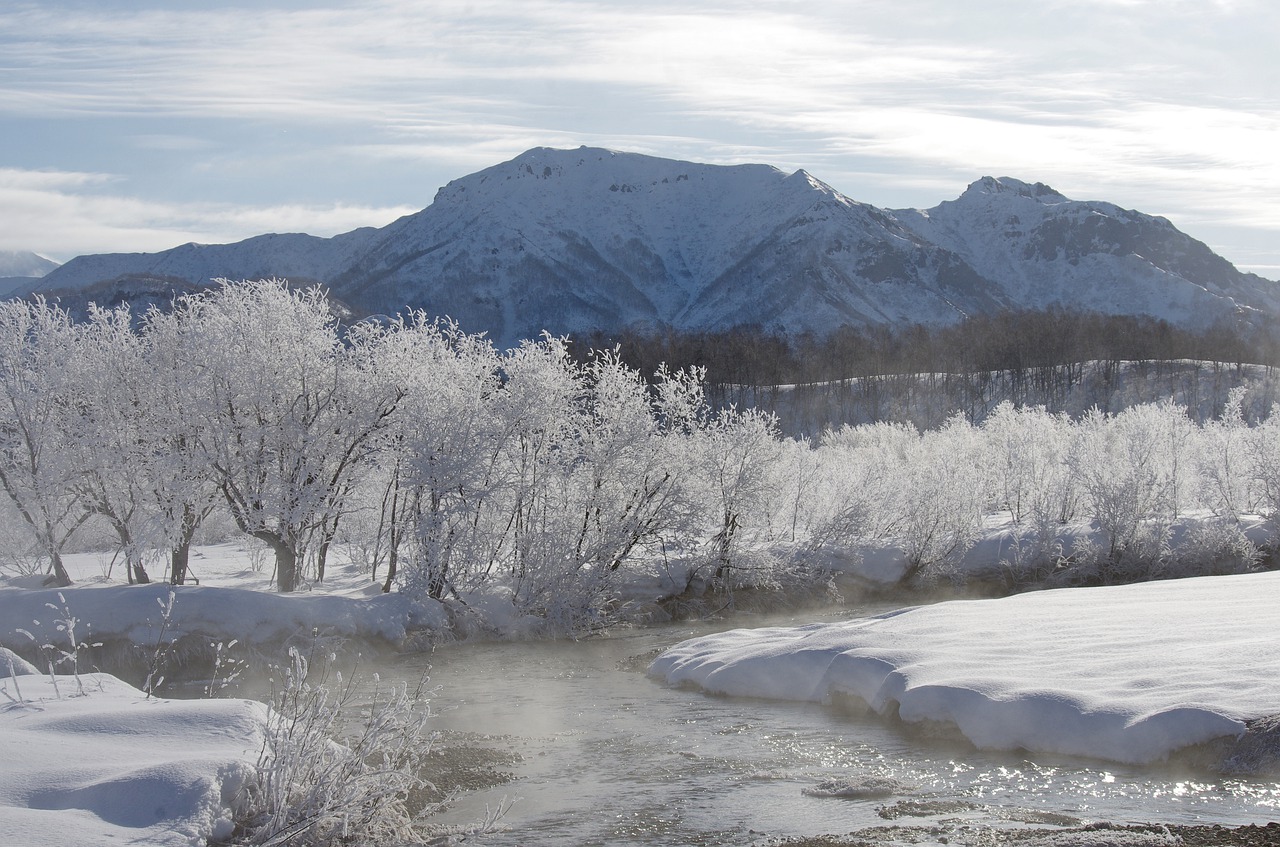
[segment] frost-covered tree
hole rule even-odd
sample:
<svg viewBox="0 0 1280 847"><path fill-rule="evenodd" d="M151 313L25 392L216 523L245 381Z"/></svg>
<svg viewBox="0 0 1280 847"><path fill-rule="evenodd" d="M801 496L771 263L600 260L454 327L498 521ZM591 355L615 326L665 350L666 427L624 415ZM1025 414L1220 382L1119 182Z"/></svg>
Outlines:
<svg viewBox="0 0 1280 847"><path fill-rule="evenodd" d="M815 459L820 471L810 496L823 510L813 517L809 546L816 551L825 550L829 554L849 556L865 543L876 543L890 538L899 522L894 506L898 475L921 436L909 423L882 423L847 427L825 433L816 451Z"/></svg>
<svg viewBox="0 0 1280 847"><path fill-rule="evenodd" d="M1189 452L1194 427L1186 417L1185 410L1171 403L1131 407L1113 418L1094 409L1081 419L1069 458L1070 466L1088 501L1088 510L1106 537L1106 548L1101 563L1104 579L1125 579L1148 575L1167 554L1169 525L1181 508L1191 467Z"/></svg>
<svg viewBox="0 0 1280 847"><path fill-rule="evenodd" d="M907 452L904 463L894 480L895 495L893 533L905 552L908 566L903 580L932 579L950 573L952 567L977 539L987 495L981 442L976 430L958 413L940 430L924 434L915 446Z"/></svg>
<svg viewBox="0 0 1280 847"><path fill-rule="evenodd" d="M147 379L136 389L148 414L148 437L140 458L145 465L157 542L170 550L170 583L183 584L188 580L191 544L202 521L215 509L221 497L200 444L200 435L206 425L210 407L193 396L186 338L194 329L188 310L181 307L169 313L154 308L145 315L141 332L143 364Z"/></svg>
<svg viewBox="0 0 1280 847"><path fill-rule="evenodd" d="M1252 450L1254 437L1245 416L1245 399L1249 389L1240 387L1230 391L1220 419L1206 422L1200 432L1201 449L1196 453L1199 474L1203 481L1207 503L1214 512L1233 523L1237 523L1240 515L1250 513L1257 508L1256 498L1253 492L1254 455L1266 455ZM1257 430L1261 432L1268 428L1265 424Z"/></svg>
<svg viewBox="0 0 1280 847"><path fill-rule="evenodd" d="M981 425L981 435L985 445L985 463L990 473L991 511L1007 511L1019 529L1015 534L1016 542L1010 562L1018 579L1038 579L1044 577L1062 555L1058 538L1058 529L1076 516L1079 493L1067 461L1071 440L1072 424L1064 414L1048 414L1043 407L1025 408L1003 402Z"/></svg>
<svg viewBox="0 0 1280 847"><path fill-rule="evenodd" d="M342 509L341 493L348 490L353 477L361 468L373 436L385 427L399 399L395 393L368 395L368 384L350 361L324 297L318 289L296 290L276 280L247 283L226 283L213 291L183 298L175 310L176 338L188 378L183 388L184 403L204 421L196 433L196 447L239 529L265 543L275 554L277 587L284 592L294 591L300 579L300 557L309 538Z"/></svg>
<svg viewBox="0 0 1280 847"><path fill-rule="evenodd" d="M78 385L64 364L74 355L84 332L64 310L41 299L30 302L14 300L0 302L0 483L47 558L57 585L69 585L71 581L62 561L62 553L70 537L92 514L81 498L77 485L82 469L68 429L82 403Z"/></svg>
<svg viewBox="0 0 1280 847"><path fill-rule="evenodd" d="M1280 404L1272 408L1270 416L1253 428L1246 440L1248 451L1252 458L1252 476L1258 492L1259 510L1274 525L1280 525Z"/></svg>
<svg viewBox="0 0 1280 847"><path fill-rule="evenodd" d="M128 306L109 311L92 308L86 321L79 328L79 343L62 365L78 388L79 401L67 410L70 445L77 451L80 471L74 486L86 508L107 523L116 534L130 584L151 582L143 561L145 552L163 541L156 534L157 525L149 508L154 484L150 472L158 434L148 397L144 392L151 378L143 358L142 340L134 331Z"/></svg>
<svg viewBox="0 0 1280 847"><path fill-rule="evenodd" d="M728 587L744 566L737 560L744 531L752 532L751 520L765 508L764 499L771 490L772 473L780 455L776 418L756 409L740 410L731 407L719 411L711 417L703 428L693 434L688 447L693 470L705 487L707 518L712 522L711 551L715 581ZM739 573L736 577L750 577L751 573Z"/></svg>
<svg viewBox="0 0 1280 847"><path fill-rule="evenodd" d="M389 590L398 577L432 598L441 599L472 587L491 567L496 552L487 547L490 525L483 519L505 477L497 463L510 428L497 414L495 394L501 390L500 357L486 338L464 334L454 322L433 320L420 312L401 319L379 335L374 356L376 377L404 394L379 449L383 483L380 511L387 529L389 566L384 589ZM402 576L398 570L402 547L406 548L408 566Z"/></svg>

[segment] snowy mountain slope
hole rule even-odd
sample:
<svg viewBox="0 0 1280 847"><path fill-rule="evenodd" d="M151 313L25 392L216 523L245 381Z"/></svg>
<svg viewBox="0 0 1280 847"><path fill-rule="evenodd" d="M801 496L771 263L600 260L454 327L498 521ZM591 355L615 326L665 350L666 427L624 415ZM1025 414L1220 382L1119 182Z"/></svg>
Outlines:
<svg viewBox="0 0 1280 847"><path fill-rule="evenodd" d="M32 252L26 251L0 251L0 298L22 296L40 287L42 278L58 267L58 263Z"/></svg>
<svg viewBox="0 0 1280 847"><path fill-rule="evenodd" d="M29 277L38 278L46 275L58 267L58 263L32 252L26 251L6 251L0 250L0 277Z"/></svg>
<svg viewBox="0 0 1280 847"><path fill-rule="evenodd" d="M971 184L957 200L945 202L929 210L900 210L892 213L922 238L958 253L986 279L998 280L1011 299L1026 308L1087 304L1088 308L1109 314L1148 314L1180 324L1196 324L1237 311L1241 317L1260 313L1273 315L1280 306L1280 285L1239 271L1204 245L1176 229L1168 220L1096 201L1072 201L1042 183L1029 184L1009 177L985 177Z"/></svg>
<svg viewBox="0 0 1280 847"><path fill-rule="evenodd" d="M464 323L483 326L505 340L546 328L562 331L641 324L675 324L705 286L735 264L783 220L801 213L814 201L807 185L796 191L784 173L764 165L717 167L593 149L564 151L539 148L508 162L452 182L441 190L430 208L390 225L378 245L334 285L351 300L374 305L379 311L393 311L406 303L453 315Z"/></svg>
<svg viewBox="0 0 1280 847"><path fill-rule="evenodd" d="M1000 288L982 279L952 252L928 243L880 210L851 200L802 171L789 175L764 165L721 167L585 148L574 151L534 149L508 162L448 184L428 209L393 224L375 248L334 284L348 301L389 312L408 304L451 315L467 326L484 328L504 343L547 329L572 332L637 326L718 329L756 323L773 330L825 332L847 323L949 322L965 311L1006 307Z"/></svg>
<svg viewBox="0 0 1280 847"><path fill-rule="evenodd" d="M640 327L715 331L749 323L775 331L827 333L843 325L955 322L967 315L1059 305L1114 314L1148 314L1186 325L1204 325L1220 319L1260 319L1280 313L1280 285L1238 270L1165 220L1104 203L1071 201L1044 185L986 176L959 197L928 210L882 210L850 199L802 170L790 175L767 165L714 166L585 147L574 150L539 148L446 185L427 208L378 230L364 229L325 240L302 235L262 236L232 245L187 245L157 254L80 257L49 276L47 285L70 288L122 277L175 278L199 285L213 278L277 276L325 283L345 302L368 313L393 313L409 307L452 316L468 331L483 330L505 345L547 329L558 334Z"/></svg>
<svg viewBox="0 0 1280 847"><path fill-rule="evenodd" d="M245 279L280 277L302 280L326 281L353 261L377 230L373 228L364 228L330 238L323 238L302 234L266 234L232 244L210 245L190 243L158 253L98 254L77 257L46 276L44 281L46 289L67 291L86 288L97 283L124 278L162 279L171 278L200 286L218 278Z"/></svg>

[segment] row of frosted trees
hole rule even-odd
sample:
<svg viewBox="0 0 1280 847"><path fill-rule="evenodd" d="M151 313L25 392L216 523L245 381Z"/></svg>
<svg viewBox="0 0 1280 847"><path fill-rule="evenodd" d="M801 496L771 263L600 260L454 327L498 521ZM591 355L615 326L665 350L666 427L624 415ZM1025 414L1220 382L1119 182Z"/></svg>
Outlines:
<svg viewBox="0 0 1280 847"><path fill-rule="evenodd" d="M461 602L481 588L502 586L518 609L569 629L589 626L616 613L622 584L639 573L664 573L673 592L821 579L823 565L887 546L899 550L913 577L937 576L955 564L994 516L1003 514L1016 530L1020 564L1032 576L1080 566L1116 570L1168 560L1171 527L1188 512L1209 515L1223 547L1240 546L1239 514L1280 515L1280 419L1246 420L1239 394L1222 420L1199 426L1173 404L1139 406L1115 416L1092 414L1076 420L1006 405L976 428L958 418L926 434L898 424L845 427L813 443L779 438L771 418L753 411L709 409L697 371L659 372L647 381L607 350L578 363L561 340L547 337L506 352L423 313L341 327L320 292L258 281L228 284L143 315L99 310L80 323L47 302L0 303L0 480L25 535L60 583L69 581L60 557L85 525L110 528L133 581L146 581L153 551L166 550L168 579L183 582L193 537L214 514L273 551L280 591L323 578L334 549L361 559L373 581ZM1096 547L1063 549L1061 526L1094 520Z"/></svg>
<svg viewBox="0 0 1280 847"><path fill-rule="evenodd" d="M61 557L72 537L88 523L111 527L134 581L147 581L146 553L170 550L169 578L183 582L192 538L203 521L216 511L275 553L277 588L293 592L303 578L322 580L334 543L365 552L373 578L439 597L458 597L497 577L508 583L520 608L537 614L606 607L619 572L632 560L670 543L685 549L710 523L722 575L728 571L738 525L736 511L753 468L738 455L773 439L769 421L754 413L708 411L696 373L659 374L654 388L609 352L575 364L562 340L547 338L501 353L485 340L420 314L340 328L320 291L291 289L280 282L233 283L177 301L170 311L95 311L82 323L45 301L0 303L0 480L29 537L60 584L69 582Z"/></svg>

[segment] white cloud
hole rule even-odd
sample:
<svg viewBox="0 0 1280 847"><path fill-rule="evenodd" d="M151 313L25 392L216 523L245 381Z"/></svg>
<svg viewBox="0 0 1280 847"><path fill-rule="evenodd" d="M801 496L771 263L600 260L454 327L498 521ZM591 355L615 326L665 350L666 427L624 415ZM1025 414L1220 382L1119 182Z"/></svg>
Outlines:
<svg viewBox="0 0 1280 847"><path fill-rule="evenodd" d="M29 170L14 168L0 167L0 190L39 191L77 188L110 182L112 177L105 174L50 170Z"/></svg>
<svg viewBox="0 0 1280 847"><path fill-rule="evenodd" d="M303 232L326 237L363 226L382 226L417 209L406 207L372 207L348 205L310 206L291 204L259 206L201 203L158 203L133 197L77 190L86 185L100 185L103 179L75 179L99 175L58 174L4 169L0 171L0 209L5 209L6 225L0 232L0 250L32 250L63 262L82 252L149 252L170 248L186 242L226 243L266 232ZM67 243L78 246L71 254L65 250Z"/></svg>
<svg viewBox="0 0 1280 847"><path fill-rule="evenodd" d="M368 181L333 193L373 209L405 205L403 167L439 184L538 145L571 146L586 143L717 162L762 161L807 169L858 198L886 205L918 205L948 198L981 173L1020 175L1176 218L1280 228L1280 175L1272 149L1280 121L1271 45L1280 34L1280 10L1259 0L1154 3L1150 0L988 0L963 6L941 0L861 0L857 3L661 2L621 4L607 0L384 0L330 8L217 8L172 12L123 4L69 8L28 4L0 10L0 48L12 73L0 78L0 121L58 118L75 132L74 121L87 116L132 116L160 122L217 121L221 127L279 125L331 158L358 157ZM236 166L260 153L252 130L221 135L217 152L196 133L176 127L131 129L130 152L189 153L184 172L216 171L228 186L242 171L246 201L256 208L324 208L278 180L270 188L283 196L264 200L263 168ZM296 165L278 178L323 180L324 172ZM109 168L125 177L138 162L121 160ZM159 204L174 211L190 205L171 195Z"/></svg>

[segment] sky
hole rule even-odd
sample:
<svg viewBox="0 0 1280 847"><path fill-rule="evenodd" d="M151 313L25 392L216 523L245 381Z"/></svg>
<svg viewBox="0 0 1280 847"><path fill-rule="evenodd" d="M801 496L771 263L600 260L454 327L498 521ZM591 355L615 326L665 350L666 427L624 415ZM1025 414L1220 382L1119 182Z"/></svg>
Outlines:
<svg viewBox="0 0 1280 847"><path fill-rule="evenodd" d="M1242 268L1280 279L1280 5L1271 0L739 0L520 0L384 0L358 3L89 0L34 3L10 0L0 7L0 250L32 250L60 262L84 253L155 251L191 241L220 244L267 232L307 232L324 237L365 225L380 226L425 207L446 182L511 158L528 148L594 146L711 163L764 162L790 171L801 167L854 199L887 208L926 208L955 197L983 174L1043 182L1074 199L1103 200L1165 217Z"/></svg>

